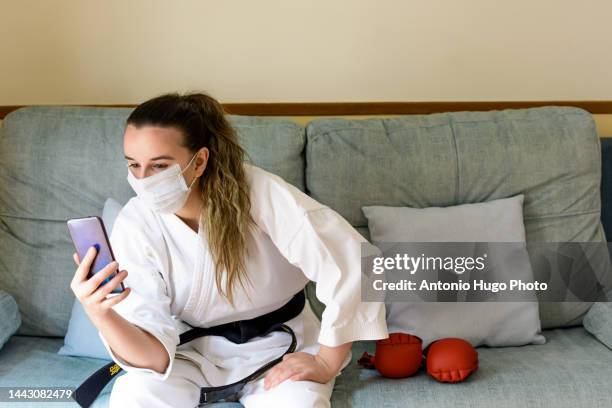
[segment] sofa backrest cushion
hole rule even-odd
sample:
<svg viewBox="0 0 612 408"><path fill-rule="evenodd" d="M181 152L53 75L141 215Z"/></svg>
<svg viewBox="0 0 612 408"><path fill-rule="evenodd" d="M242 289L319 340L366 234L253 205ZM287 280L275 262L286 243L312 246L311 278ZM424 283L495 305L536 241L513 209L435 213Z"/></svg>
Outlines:
<svg viewBox="0 0 612 408"><path fill-rule="evenodd" d="M331 118L312 121L307 125L306 172L306 188L315 199L333 208L362 232L368 225L360 207L377 205L414 207L420 208L482 202L524 194L524 218L528 242L606 242L600 219L600 193L601 159L600 145L593 118L589 113L579 108L549 106L535 108L480 112L458 112L358 120ZM561 303L543 302L540 306L540 314L543 328L578 324L590 306L588 302ZM535 279L543 280L546 271L534 269Z"/></svg>
<svg viewBox="0 0 612 408"><path fill-rule="evenodd" d="M101 214L103 205L108 196L125 203L133 193L126 180L127 169L123 155L123 134L125 121L132 108L56 107L27 107L10 113L2 123L0 138L0 257L0 287L15 297L20 307L23 321L19 333L30 335L64 336L74 298L68 286L75 269L72 259L73 248L64 222L69 218ZM304 159L305 132L303 127L289 120L228 115L228 119L236 129L242 144L255 164L282 177L300 189L304 189Z"/></svg>

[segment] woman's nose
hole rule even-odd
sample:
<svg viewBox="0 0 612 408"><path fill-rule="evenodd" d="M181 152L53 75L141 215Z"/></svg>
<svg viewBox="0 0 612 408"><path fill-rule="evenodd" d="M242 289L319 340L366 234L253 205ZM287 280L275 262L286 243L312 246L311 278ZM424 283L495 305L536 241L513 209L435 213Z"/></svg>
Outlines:
<svg viewBox="0 0 612 408"><path fill-rule="evenodd" d="M151 174L148 174L150 171L144 168L141 168L137 169L130 169L135 178L140 179L148 177Z"/></svg>

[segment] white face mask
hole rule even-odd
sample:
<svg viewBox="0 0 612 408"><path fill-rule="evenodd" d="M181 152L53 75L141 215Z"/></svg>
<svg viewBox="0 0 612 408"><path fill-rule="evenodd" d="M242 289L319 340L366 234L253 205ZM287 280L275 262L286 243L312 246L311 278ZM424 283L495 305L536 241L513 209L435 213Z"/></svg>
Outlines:
<svg viewBox="0 0 612 408"><path fill-rule="evenodd" d="M127 181L140 199L152 210L161 213L174 213L182 208L187 200L191 189L197 178L193 180L189 187L188 187L182 174L191 164L197 155L197 152L187 165L184 170L181 170L180 165L176 163L170 166L166 169L154 175L140 179L136 178L128 168L128 172Z"/></svg>

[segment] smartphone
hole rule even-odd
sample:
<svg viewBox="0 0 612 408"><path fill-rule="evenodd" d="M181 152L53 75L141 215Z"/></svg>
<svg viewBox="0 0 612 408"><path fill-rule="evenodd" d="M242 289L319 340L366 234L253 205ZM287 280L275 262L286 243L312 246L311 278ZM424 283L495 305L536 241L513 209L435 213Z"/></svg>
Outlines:
<svg viewBox="0 0 612 408"><path fill-rule="evenodd" d="M96 248L97 253L92 266L88 274L88 279L111 262L115 260L103 222L98 216L91 216L89 217L70 219L67 222L68 229L80 260L83 260L88 250L92 246ZM125 289L122 282L110 293L122 293ZM102 282L100 286L102 286L112 279L116 275L116 271Z"/></svg>

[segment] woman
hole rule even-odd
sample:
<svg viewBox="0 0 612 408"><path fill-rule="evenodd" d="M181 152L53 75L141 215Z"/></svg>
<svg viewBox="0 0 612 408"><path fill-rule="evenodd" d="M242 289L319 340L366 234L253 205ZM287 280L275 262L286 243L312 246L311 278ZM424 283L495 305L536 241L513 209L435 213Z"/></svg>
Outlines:
<svg viewBox="0 0 612 408"><path fill-rule="evenodd" d="M291 338L279 330L238 344L222 336L207 336L179 345L179 334L192 327L208 327L264 315L282 307L311 280L317 282L316 296L327 306L320 323L307 301L298 315L284 323L294 331L298 343L295 351L240 390L236 398L246 407L285 406L328 407L336 376L350 362L352 341L387 338L384 303L360 303L360 244L365 241L342 217L277 176L244 162L244 154L220 104L204 93L161 95L138 106L127 119L124 137L124 151L128 167L128 181L137 194L122 209L114 225L110 239L116 260L87 281L87 275L96 253L91 248L81 263L75 253L77 268L71 287L100 334L113 360L127 372L115 381L110 400L110 406L193 407L199 403L200 387L225 385L238 380L285 353ZM119 295L107 296L123 281L127 289ZM120 267L119 273L103 287L98 285Z"/></svg>

